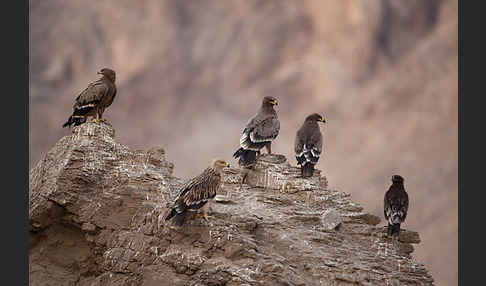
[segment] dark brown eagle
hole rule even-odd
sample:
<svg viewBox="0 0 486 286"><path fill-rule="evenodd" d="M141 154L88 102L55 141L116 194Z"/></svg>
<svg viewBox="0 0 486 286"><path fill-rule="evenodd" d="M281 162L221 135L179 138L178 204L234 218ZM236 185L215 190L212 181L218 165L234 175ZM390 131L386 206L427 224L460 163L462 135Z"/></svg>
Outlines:
<svg viewBox="0 0 486 286"><path fill-rule="evenodd" d="M265 146L269 154L271 154L271 142L278 136L280 128L280 123L276 112L273 107L274 105L278 105L277 99L271 96L267 96L263 98L262 104L256 115L251 118L248 122L242 133L240 140L240 147L233 155L234 159L239 159L239 165L243 167L252 167L256 161L256 155L260 153L260 150Z"/></svg>
<svg viewBox="0 0 486 286"><path fill-rule="evenodd" d="M221 173L224 168L230 165L223 160L214 159L210 167L206 168L201 174L190 180L181 188L173 206L165 219L167 221L172 219L172 225L179 227L183 225L185 221L187 212L189 210L196 210L206 206L203 210L203 215L206 220L210 219L207 212L208 201L214 198L220 186L221 180Z"/></svg>
<svg viewBox="0 0 486 286"><path fill-rule="evenodd" d="M392 184L388 190L385 194L384 199L384 214L385 218L388 222L388 236L394 236L398 237L400 232L400 225L405 221L407 214L409 204L409 200L407 192L406 192L403 184L404 180L400 175L392 175Z"/></svg>
<svg viewBox="0 0 486 286"><path fill-rule="evenodd" d="M62 127L70 126L73 124L76 126L86 122L88 116L93 116L93 121L96 122L104 121L102 117L104 110L111 105L116 95L117 90L116 88L115 81L116 75L114 70L108 68L104 68L97 73L102 75L102 77L96 81L89 84L87 88L80 93L75 100L75 103L73 107L73 113L63 125Z"/></svg>
<svg viewBox="0 0 486 286"><path fill-rule="evenodd" d="M322 150L323 141L321 132L319 127L318 122L326 122L322 116L316 113L314 113L306 117L305 121L296 134L294 148L297 164L301 166L301 173L302 177L311 177L313 174L315 165L319 160Z"/></svg>

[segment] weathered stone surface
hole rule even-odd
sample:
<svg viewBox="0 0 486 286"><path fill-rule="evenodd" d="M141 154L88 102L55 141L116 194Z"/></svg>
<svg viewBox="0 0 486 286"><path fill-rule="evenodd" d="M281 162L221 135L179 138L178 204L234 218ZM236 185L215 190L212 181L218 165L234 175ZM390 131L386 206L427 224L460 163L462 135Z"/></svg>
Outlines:
<svg viewBox="0 0 486 286"><path fill-rule="evenodd" d="M248 175L246 179L247 184L253 187L261 187L267 189L281 190L283 192L290 192L318 190L319 189L327 186L327 181L325 177L320 176L320 170L316 170L313 177L304 179L300 175L300 169L289 164L286 158L282 155L274 155L262 154L256 164L254 170L248 170Z"/></svg>
<svg viewBox="0 0 486 286"><path fill-rule="evenodd" d="M332 208L331 208L327 210L322 214L321 220L323 227L327 230L334 230L339 227L339 225L343 222L343 218L338 211Z"/></svg>
<svg viewBox="0 0 486 286"><path fill-rule="evenodd" d="M403 230L398 241L386 238L384 227L374 227L381 220L363 212L361 207L350 200L348 194L327 189L327 180L318 172L307 181L298 177L298 169L289 165L284 157L279 155L262 155L247 184L241 184L242 172L235 168L225 171L222 191L211 205L213 219L207 222L191 212L188 222L181 230L175 231L167 227L164 216L183 181L172 176L173 164L168 162L162 148L154 148L148 151L135 151L114 141L114 131L109 125L88 123L73 129L73 135L62 138L30 172L29 209L30 231L30 285L354 285L432 285L433 280L423 265L413 260L410 254L413 250L411 244L420 242L417 232Z"/></svg>

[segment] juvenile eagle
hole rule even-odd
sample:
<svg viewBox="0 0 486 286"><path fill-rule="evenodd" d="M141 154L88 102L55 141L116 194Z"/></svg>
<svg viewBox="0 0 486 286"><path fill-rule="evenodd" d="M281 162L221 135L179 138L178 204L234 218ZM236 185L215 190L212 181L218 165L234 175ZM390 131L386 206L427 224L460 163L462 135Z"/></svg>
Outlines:
<svg viewBox="0 0 486 286"><path fill-rule="evenodd" d="M167 221L171 219L173 224L178 227L182 226L185 222L186 216L188 210L196 210L201 208L206 205L206 208L203 208L203 216L207 221L209 217L207 213L207 204L209 200L214 198L220 186L221 180L221 173L224 167L229 167L229 164L224 161L219 159L214 159L210 167L206 168L201 174L190 180L181 188L173 206L169 213L165 219Z"/></svg>
<svg viewBox="0 0 486 286"><path fill-rule="evenodd" d="M314 113L306 117L305 121L296 134L294 148L296 156L297 164L301 166L301 173L302 177L310 177L313 175L314 167L318 161L322 151L322 145L323 141L321 132L319 127L318 122L326 122L322 116L316 113Z"/></svg>
<svg viewBox="0 0 486 286"><path fill-rule="evenodd" d="M116 95L117 89L116 90L115 80L116 76L115 71L107 68L104 68L97 73L103 76L99 79L89 84L87 88L82 91L77 97L73 106L73 113L63 125L62 127L70 126L73 124L76 126L86 122L88 116L93 116L93 121L96 122L103 121L102 116L105 109L111 105Z"/></svg>
<svg viewBox="0 0 486 286"><path fill-rule="evenodd" d="M278 136L280 128L280 123L276 112L273 107L274 105L278 105L277 99L271 96L267 96L263 98L262 104L256 115L251 118L248 122L242 133L240 140L240 148L232 155L235 159L239 158L239 165L243 167L252 167L256 161L256 155L260 153L260 150L265 146L269 154L271 154L271 142Z"/></svg>
<svg viewBox="0 0 486 286"><path fill-rule="evenodd" d="M407 215L408 208L409 204L409 200L407 192L406 192L403 184L404 180L400 175L392 175L392 184L388 190L385 194L384 199L384 215L388 223L388 237L396 235L398 238L400 231L400 224L404 222Z"/></svg>

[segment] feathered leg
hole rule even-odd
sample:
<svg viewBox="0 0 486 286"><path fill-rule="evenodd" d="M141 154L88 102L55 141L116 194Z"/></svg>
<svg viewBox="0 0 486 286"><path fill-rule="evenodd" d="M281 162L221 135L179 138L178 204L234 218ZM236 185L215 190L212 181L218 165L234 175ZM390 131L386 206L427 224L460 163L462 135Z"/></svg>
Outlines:
<svg viewBox="0 0 486 286"><path fill-rule="evenodd" d="M272 154L271 149L271 142L268 142L265 146L268 153L268 154Z"/></svg>
<svg viewBox="0 0 486 286"><path fill-rule="evenodd" d="M106 122L106 120L102 118L104 112L104 108L103 108L98 111L99 113L99 121L102 122Z"/></svg>
<svg viewBox="0 0 486 286"><path fill-rule="evenodd" d="M301 167L301 174L303 178L311 177L313 176L314 166L314 165L310 163L307 163Z"/></svg>
<svg viewBox="0 0 486 286"><path fill-rule="evenodd" d="M388 224L388 237L390 237L398 239L400 232L400 224Z"/></svg>
<svg viewBox="0 0 486 286"><path fill-rule="evenodd" d="M98 108L96 111L96 113L93 117L93 118L92 122L97 123L101 122L100 121L100 112Z"/></svg>
<svg viewBox="0 0 486 286"><path fill-rule="evenodd" d="M214 217L209 215L209 200L208 202L204 204L201 208L202 216L205 220L209 222L209 219ZM199 213L198 215L200 215Z"/></svg>

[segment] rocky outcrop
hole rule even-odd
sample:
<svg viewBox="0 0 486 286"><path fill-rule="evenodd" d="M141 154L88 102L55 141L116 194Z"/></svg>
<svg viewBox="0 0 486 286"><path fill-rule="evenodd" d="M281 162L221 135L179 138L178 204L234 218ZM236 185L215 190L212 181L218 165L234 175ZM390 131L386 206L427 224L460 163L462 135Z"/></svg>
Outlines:
<svg viewBox="0 0 486 286"><path fill-rule="evenodd" d="M288 163L283 155L261 155L254 171L249 172L245 184L240 184L243 174L240 169L230 168L225 173L221 192L210 205L212 218L209 222L192 213L183 229L174 230L167 227L164 216L183 181L171 175L174 165L167 161L163 148L153 148L147 151L133 150L116 142L113 128L106 124L87 123L73 129L72 135L63 137L30 172L29 193L30 255L30 285L324 285L432 285L433 280L423 265L412 259L413 244L420 242L418 233L404 229L397 242L384 238L385 228L378 226L381 218L365 213L360 206L351 201L348 194L328 189L326 178L318 171L308 180L299 179L299 170Z"/></svg>

